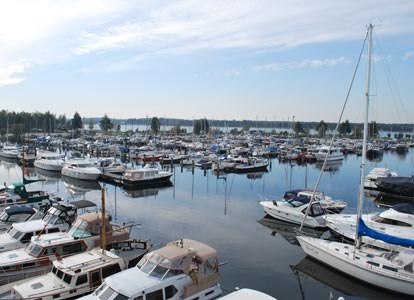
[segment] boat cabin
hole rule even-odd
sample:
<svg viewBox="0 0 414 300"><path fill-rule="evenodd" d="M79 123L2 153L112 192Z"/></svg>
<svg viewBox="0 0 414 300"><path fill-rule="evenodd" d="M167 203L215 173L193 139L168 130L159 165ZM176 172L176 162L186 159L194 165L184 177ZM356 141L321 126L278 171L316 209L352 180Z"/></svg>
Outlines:
<svg viewBox="0 0 414 300"><path fill-rule="evenodd" d="M23 247L26 243L30 242L32 236L39 235L42 231L42 234L53 233L55 232L66 231L77 214L77 207L70 204L58 204L58 205L51 207L41 219L17 223L13 223L6 233L0 234L0 252L2 252Z"/></svg>
<svg viewBox="0 0 414 300"><path fill-rule="evenodd" d="M205 300L217 298L222 292L219 284L218 263L217 252L209 246L197 241L184 239L167 244L166 246L148 253L138 264L137 267L126 270L105 279L104 283L99 287L89 299L122 299L147 300L158 299L162 300L169 299L194 299Z"/></svg>
<svg viewBox="0 0 414 300"><path fill-rule="evenodd" d="M22 222L26 221L27 220L33 216L34 214L38 212L35 208L32 208L23 206L19 206L15 205L16 206L11 206L7 207L4 211L0 213L0 232L7 230L13 223Z"/></svg>

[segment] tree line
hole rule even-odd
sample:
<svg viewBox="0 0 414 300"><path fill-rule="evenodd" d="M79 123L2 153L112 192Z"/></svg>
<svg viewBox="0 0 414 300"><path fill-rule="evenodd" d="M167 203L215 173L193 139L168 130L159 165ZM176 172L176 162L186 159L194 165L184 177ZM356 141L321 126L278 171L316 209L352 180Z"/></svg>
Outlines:
<svg viewBox="0 0 414 300"><path fill-rule="evenodd" d="M57 115L48 111L44 113L38 112L33 113L23 112L9 112L5 110L0 110L0 136L4 138L7 134L17 140L26 133L41 132L46 134L71 131L75 132L75 136L79 134L79 130L86 127L91 130L95 129L95 121L101 130L106 132L113 129L120 130L121 120L110 119L106 113L102 118L82 118L78 112L75 112L72 118L67 119L65 115ZM252 128L285 128L293 130L295 134L309 134L310 130L316 130L318 137L325 137L328 132L332 132L335 128L336 124L332 123L328 123L323 120L319 122L300 122L300 121L285 123L266 121L257 121L241 120L243 121L208 120L204 118L196 120L168 119L155 117L151 117L150 126L152 133L156 135L160 133L161 124L174 124L171 129L171 133L176 134L185 134L187 131L180 126L193 127L193 133L198 135L219 132L218 128L231 127L230 133L235 134L240 133L238 128L242 128L242 131L248 131ZM369 123L369 135L373 137L377 136L379 130L390 131L397 129L400 132L413 132L413 125L409 124L378 124L374 121ZM347 120L339 124L338 133L343 136L352 136L356 138L362 138L362 132L363 124L351 123ZM129 119L123 122L124 124L131 122L136 125L149 124L149 118L143 118L141 119ZM212 123L214 123L215 130Z"/></svg>

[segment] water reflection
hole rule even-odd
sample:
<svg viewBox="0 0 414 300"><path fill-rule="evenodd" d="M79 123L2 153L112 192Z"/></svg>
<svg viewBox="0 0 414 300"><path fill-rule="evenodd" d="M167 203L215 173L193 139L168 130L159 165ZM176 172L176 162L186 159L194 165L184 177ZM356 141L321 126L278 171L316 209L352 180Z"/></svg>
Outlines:
<svg viewBox="0 0 414 300"><path fill-rule="evenodd" d="M337 160L339 161L335 161L327 162L323 170L325 172L327 172L333 174L337 173L342 165L343 161L344 160ZM319 161L315 163L315 167L319 170L321 170L323 165L323 162L319 162Z"/></svg>
<svg viewBox="0 0 414 300"><path fill-rule="evenodd" d="M299 244L296 238L297 233L299 229L299 225L291 223L276 219L271 216L266 214L262 219L257 222L262 225L271 231L271 236L275 236L278 234L281 236L291 244L299 246ZM310 228L305 227L301 230L307 234L307 235L319 238L327 231L323 230L318 230Z"/></svg>
<svg viewBox="0 0 414 300"><path fill-rule="evenodd" d="M128 197L132 198L136 198L154 196L158 195L159 191L163 189L167 189L172 187L174 185L170 182L166 182L164 183L159 185L158 187L154 188L150 188L130 189L124 189L124 194Z"/></svg>
<svg viewBox="0 0 414 300"><path fill-rule="evenodd" d="M35 174L36 173L38 174L40 178L43 178L49 181L51 180L58 181L62 176L60 171L50 171L34 167Z"/></svg>
<svg viewBox="0 0 414 300"><path fill-rule="evenodd" d="M88 192L94 190L99 190L101 189L101 185L96 181L88 181L76 179L69 177L66 176L62 176L62 178L63 182L66 187L67 191L73 196L78 195L83 195Z"/></svg>
<svg viewBox="0 0 414 300"><path fill-rule="evenodd" d="M331 268L328 266L312 259L313 258L305 257L296 266L291 266L292 270L297 276L299 283L303 295L306 296L306 288L303 288L302 282L307 279L307 276L309 276L317 281L334 289L334 291L331 291L332 299L338 299L338 297L342 296L346 299L357 297L357 299L375 299L390 300L401 299L399 300L412 299L401 295L401 296L372 286Z"/></svg>

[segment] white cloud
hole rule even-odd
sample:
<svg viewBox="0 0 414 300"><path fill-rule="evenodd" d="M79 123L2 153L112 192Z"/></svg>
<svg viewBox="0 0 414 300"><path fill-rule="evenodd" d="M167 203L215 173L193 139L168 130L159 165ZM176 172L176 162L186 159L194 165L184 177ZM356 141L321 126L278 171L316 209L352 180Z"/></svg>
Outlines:
<svg viewBox="0 0 414 300"><path fill-rule="evenodd" d="M28 66L28 65L23 64L20 64L16 65L12 65L4 67L0 67L0 87L3 86L17 84L23 81L24 79L23 77L19 77L19 74L23 73Z"/></svg>
<svg viewBox="0 0 414 300"><path fill-rule="evenodd" d="M266 70L279 71L293 69L311 68L330 67L340 64L346 64L351 63L349 59L345 57L341 57L337 58L317 59L306 59L302 61L297 61L280 63L276 63L254 66L253 70L257 72Z"/></svg>
<svg viewBox="0 0 414 300"><path fill-rule="evenodd" d="M413 33L412 18L414 11L414 3L409 0L363 0L357 1L337 0L333 1L317 0L234 1L208 0L159 1L99 0L19 0L5 0L0 3L0 65L23 60L31 61L32 65L41 64L53 64L71 60L80 55L111 54L123 51L118 60L112 57L118 68L123 65L128 68L128 62L146 59L152 57L174 55L184 55L200 51L211 51L225 49L261 50L276 51L313 43L345 41L361 39L363 29L367 22L367 13L374 20L385 20L379 28L385 35ZM316 67L320 64L329 65L330 61L302 61L307 67ZM107 57L102 57L102 62L96 64L104 67ZM289 67L282 64L271 68Z"/></svg>
<svg viewBox="0 0 414 300"><path fill-rule="evenodd" d="M414 55L414 51L409 51L405 53L404 52L403 59L403 60L407 60L412 58Z"/></svg>

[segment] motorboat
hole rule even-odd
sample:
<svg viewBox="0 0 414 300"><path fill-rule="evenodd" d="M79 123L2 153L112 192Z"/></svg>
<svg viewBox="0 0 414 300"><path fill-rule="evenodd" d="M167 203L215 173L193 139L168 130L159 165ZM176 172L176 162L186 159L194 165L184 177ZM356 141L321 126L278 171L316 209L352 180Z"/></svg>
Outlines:
<svg viewBox="0 0 414 300"><path fill-rule="evenodd" d="M364 188L370 190L377 190L377 186L376 181L379 177L395 177L399 175L395 172L390 170L390 169L383 167L376 167L378 168L373 168L365 177L364 184Z"/></svg>
<svg viewBox="0 0 414 300"><path fill-rule="evenodd" d="M414 176L391 176L389 177L378 177L375 182L378 191L386 195L389 195L393 197L400 197L404 199L410 199L410 200L414 199Z"/></svg>
<svg viewBox="0 0 414 300"><path fill-rule="evenodd" d="M5 208L11 205L21 205L32 206L36 204L43 203L48 203L50 199L50 196L48 192L41 190L29 191L26 187L27 184L38 181L40 180L27 180L23 177L23 182L19 182L13 183L5 188L0 193L0 210Z"/></svg>
<svg viewBox="0 0 414 300"><path fill-rule="evenodd" d="M259 300L276 300L276 298L262 292L256 290L245 288L243 288L235 291L222 297L217 298L220 300L252 300L250 299Z"/></svg>
<svg viewBox="0 0 414 300"><path fill-rule="evenodd" d="M61 171L62 175L73 178L83 180L89 180L93 181L98 179L102 172L97 168L89 161L85 159L79 158L75 158L73 159L67 160Z"/></svg>
<svg viewBox="0 0 414 300"><path fill-rule="evenodd" d="M62 169L64 165L64 161L61 155L57 153L49 151L39 151L34 162L34 166L37 168L48 171L61 172Z"/></svg>
<svg viewBox="0 0 414 300"><path fill-rule="evenodd" d="M155 186L170 181L170 177L174 174L172 172L163 170L158 163L148 163L144 167L136 169L127 169L122 176L121 181L124 186L131 187L144 187Z"/></svg>
<svg viewBox="0 0 414 300"><path fill-rule="evenodd" d="M54 232L67 231L77 216L77 207L72 204L67 204L61 203L49 208L42 219L30 220L25 222L13 223L11 227L5 232L0 234L0 252L3 252L15 249L23 248L26 244L30 242L32 236L42 233L50 233Z"/></svg>
<svg viewBox="0 0 414 300"><path fill-rule="evenodd" d="M325 211L322 207L319 201L315 201L311 202L309 198L302 196L295 196L286 200L285 199L277 200L265 200L259 202L262 207L267 214L275 218L283 221L292 223L297 224L302 224L304 221L304 225L309 227L316 228L326 228L326 222L323 216L325 215ZM309 214L305 217L305 216L309 206Z"/></svg>
<svg viewBox="0 0 414 300"><path fill-rule="evenodd" d="M395 206L384 211L371 214L363 214L361 217L365 224L374 230L395 237L402 239L413 239L414 233L414 205L412 204L405 203L395 205ZM325 215L327 225L332 232L354 242L357 224L357 214L341 214L339 215ZM391 249L395 250L399 248L399 246L392 244L391 241L387 242L367 236L362 236L362 242L384 249Z"/></svg>
<svg viewBox="0 0 414 300"><path fill-rule="evenodd" d="M267 166L269 165L269 160L260 158L251 157L251 158L246 159L243 163L239 163L234 166L234 171L238 173L242 173L249 172L267 170Z"/></svg>
<svg viewBox="0 0 414 300"><path fill-rule="evenodd" d="M42 271L48 271L51 267L52 261L56 258L62 258L91 250L101 244L101 235L103 220L102 213L94 212L81 215L80 214L68 232L57 232L32 236L29 244L24 248L6 251L0 254L0 276L10 281L18 280L22 276L26 277L33 273L38 273ZM109 223L109 219L105 217L106 234L107 251L111 248L113 244L129 240L130 236L127 227L123 227Z"/></svg>
<svg viewBox="0 0 414 300"><path fill-rule="evenodd" d="M150 245L148 241L138 240L130 240L115 244L119 250L112 249L109 251L98 247L86 252L77 254L57 260L53 261L53 266L51 271L44 275L33 278L13 286L10 298L17 299L40 299L44 300L55 299L63 300L83 296L93 292L102 282L105 278L128 268L137 266L133 262L142 258L150 249Z"/></svg>
<svg viewBox="0 0 414 300"><path fill-rule="evenodd" d="M93 294L80 298L84 300L91 299L138 299L143 300L145 295L145 299L172 299L176 300L181 299L194 299L205 300L214 299L221 295L222 291L219 283L218 262L217 254L216 250L205 244L194 240L186 239L182 239L168 244L161 248L153 251L145 255L136 267L121 272L106 278L100 287Z"/></svg>
<svg viewBox="0 0 414 300"><path fill-rule="evenodd" d="M284 193L283 199L287 200L295 196L306 197L310 199L313 197L315 201L318 201L324 210L328 213L332 213L336 214L340 212L347 207L347 202L340 200L336 200L331 197L327 195L323 192L319 191L314 192L314 190L308 189L297 189L295 190L290 190Z"/></svg>
<svg viewBox="0 0 414 300"><path fill-rule="evenodd" d="M3 212L0 213L0 233L2 233L9 229L13 223L26 222L29 218L32 219L38 215L40 219L43 214L44 213L40 213L36 208L14 205L5 208Z"/></svg>
<svg viewBox="0 0 414 300"><path fill-rule="evenodd" d="M327 159L327 161L333 161L342 160L344 159L344 155L343 154L340 150L340 148L335 147L329 148L331 147L327 146L324 145L319 148L318 152L315 153L316 160L319 161L324 161L326 157Z"/></svg>
<svg viewBox="0 0 414 300"><path fill-rule="evenodd" d="M19 149L16 145L6 145L8 144L4 145L2 150L0 150L0 158L11 159L18 159Z"/></svg>

